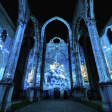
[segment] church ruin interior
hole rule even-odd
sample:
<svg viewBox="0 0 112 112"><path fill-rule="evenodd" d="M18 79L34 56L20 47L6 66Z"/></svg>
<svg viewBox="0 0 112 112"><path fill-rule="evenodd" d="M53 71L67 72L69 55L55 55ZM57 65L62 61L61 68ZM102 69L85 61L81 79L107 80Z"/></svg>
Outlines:
<svg viewBox="0 0 112 112"><path fill-rule="evenodd" d="M112 21L111 4L111 0L106 1L104 0L71 0L61 1L57 0L53 1L38 0L37 2L33 0L0 0L0 112L67 112L112 112Z"/></svg>

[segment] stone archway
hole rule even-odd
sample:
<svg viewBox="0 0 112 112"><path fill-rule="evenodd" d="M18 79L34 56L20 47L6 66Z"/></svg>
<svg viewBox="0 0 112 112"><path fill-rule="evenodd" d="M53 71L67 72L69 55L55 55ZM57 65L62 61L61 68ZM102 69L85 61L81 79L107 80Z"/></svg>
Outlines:
<svg viewBox="0 0 112 112"><path fill-rule="evenodd" d="M72 47L72 31L70 26L68 22L62 18L58 17L54 17L45 22L42 28L41 33L41 42L42 46L43 46L45 34L45 30L48 24L52 22L57 20L61 22L66 26L68 30L69 36L70 47Z"/></svg>
<svg viewBox="0 0 112 112"><path fill-rule="evenodd" d="M52 18L45 22L45 23L42 28L41 33L41 45L42 55L41 53L42 57L41 72L41 80L40 87L41 85L41 90L43 90L43 85L44 71L45 61L44 63L45 59L45 53L46 49L45 36L45 32L47 25L54 21L56 21L56 20L63 23L67 28L68 30L68 47L69 61L70 74L71 80L71 89L73 87L72 84L73 86L72 81L73 83L72 78L72 72L71 59L71 55L72 41L72 31L70 26L68 22L63 19L59 17L54 17Z"/></svg>

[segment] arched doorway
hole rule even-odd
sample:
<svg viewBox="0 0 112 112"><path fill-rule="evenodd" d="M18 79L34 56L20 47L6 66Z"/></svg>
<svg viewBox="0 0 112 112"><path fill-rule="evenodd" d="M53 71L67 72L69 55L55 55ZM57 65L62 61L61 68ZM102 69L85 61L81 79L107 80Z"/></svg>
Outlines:
<svg viewBox="0 0 112 112"><path fill-rule="evenodd" d="M72 42L71 44L72 40L72 32L69 24L63 19L59 17L55 17L50 19L46 22L45 23L42 28L41 35L41 40L42 52L43 50L42 55L42 59L41 74L41 85L40 83L41 87L41 90L43 90L44 72L45 74L44 69L45 71L45 67L46 51L46 43L47 43L54 37L58 37L56 36L60 37L60 39L62 39L66 42L67 46L68 50L67 48L68 53L69 67L68 65L69 69L69 73L70 77L71 87L71 89L73 84L71 83L73 82L72 79L72 73L71 58L71 52ZM46 31L50 31L46 28L51 24L51 27L55 29L57 31L57 30L58 29L58 34L57 32L47 39L47 37L49 37L50 33L51 33L53 32L47 33L46 32ZM58 28L60 26L57 27L57 25L58 24L64 25L64 27L62 26L64 28L68 30L64 32L62 29L62 32L67 34L66 37L64 33L64 35L60 35L60 31L59 29L61 28ZM54 43L59 43L58 41L59 39L57 38L58 39L54 39ZM54 25L55 25L56 25L57 29L56 27L54 26L53 27L53 23L54 21Z"/></svg>
<svg viewBox="0 0 112 112"><path fill-rule="evenodd" d="M88 79L90 86L90 98L91 98L95 99L100 98L99 91L99 80L97 68L94 55L93 52L93 51L89 35L88 29L86 25L84 20L82 18L80 21L80 25L78 30L80 37L79 35L78 41L80 45L80 49L82 49L81 51L83 52L85 59L84 58L85 62L85 65L87 69Z"/></svg>

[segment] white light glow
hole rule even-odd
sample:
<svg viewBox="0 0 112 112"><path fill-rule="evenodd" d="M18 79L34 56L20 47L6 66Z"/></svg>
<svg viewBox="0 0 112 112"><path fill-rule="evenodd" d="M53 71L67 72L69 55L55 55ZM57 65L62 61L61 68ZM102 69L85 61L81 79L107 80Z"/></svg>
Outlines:
<svg viewBox="0 0 112 112"><path fill-rule="evenodd" d="M84 81L88 82L88 77L86 65L81 65L81 69L82 75L84 79Z"/></svg>
<svg viewBox="0 0 112 112"><path fill-rule="evenodd" d="M34 70L33 68L29 74L28 73L28 78L27 82L30 83L34 82L33 81L34 75Z"/></svg>

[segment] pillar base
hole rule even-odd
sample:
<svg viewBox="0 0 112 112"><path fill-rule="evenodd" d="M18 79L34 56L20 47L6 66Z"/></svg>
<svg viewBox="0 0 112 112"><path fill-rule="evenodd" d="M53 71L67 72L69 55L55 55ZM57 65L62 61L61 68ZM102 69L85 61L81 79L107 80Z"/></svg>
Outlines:
<svg viewBox="0 0 112 112"><path fill-rule="evenodd" d="M72 97L82 100L88 100L86 92L87 91L86 88L82 88L84 87L80 88L82 87L78 87L74 88L74 91L72 93Z"/></svg>
<svg viewBox="0 0 112 112"><path fill-rule="evenodd" d="M34 89L32 88L28 88L27 91L27 100L31 102L33 102L34 94Z"/></svg>
<svg viewBox="0 0 112 112"><path fill-rule="evenodd" d="M64 96L64 90L60 90L60 98L63 98Z"/></svg>
<svg viewBox="0 0 112 112"><path fill-rule="evenodd" d="M102 107L104 111L108 112L112 112L112 83L104 83L100 84L99 88L100 86L100 91L102 99Z"/></svg>
<svg viewBox="0 0 112 112"><path fill-rule="evenodd" d="M52 89L48 90L49 96L52 100L54 97L54 91L55 90Z"/></svg>
<svg viewBox="0 0 112 112"><path fill-rule="evenodd" d="M0 83L0 111L5 112L6 112L6 110L10 107L12 103L11 102L12 95L14 87L13 84L7 83Z"/></svg>
<svg viewBox="0 0 112 112"><path fill-rule="evenodd" d="M39 87L37 90L37 97L39 103L40 101L42 96L42 92Z"/></svg>

